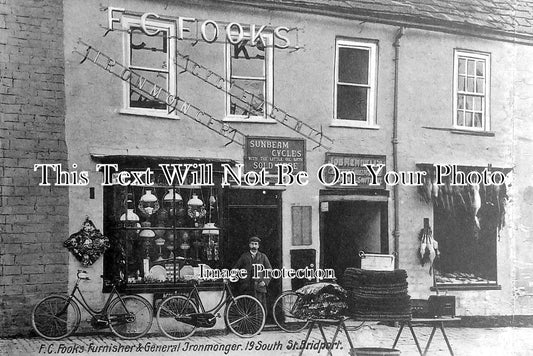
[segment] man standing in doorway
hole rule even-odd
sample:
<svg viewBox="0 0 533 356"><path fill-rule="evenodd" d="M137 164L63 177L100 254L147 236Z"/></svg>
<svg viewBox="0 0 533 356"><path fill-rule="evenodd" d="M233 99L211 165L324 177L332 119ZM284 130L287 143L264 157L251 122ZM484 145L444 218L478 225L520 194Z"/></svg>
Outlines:
<svg viewBox="0 0 533 356"><path fill-rule="evenodd" d="M249 251L243 253L235 264L234 268L239 269L247 269L247 278L240 280L239 289L241 294L245 294L253 296L259 300L263 306L267 315L268 313L266 299L267 289L270 279L265 277L261 271L255 280L253 277L253 265L256 264L262 265L266 269L270 269L272 268L268 257L263 253L259 251L260 238L256 236L252 236L249 240Z"/></svg>

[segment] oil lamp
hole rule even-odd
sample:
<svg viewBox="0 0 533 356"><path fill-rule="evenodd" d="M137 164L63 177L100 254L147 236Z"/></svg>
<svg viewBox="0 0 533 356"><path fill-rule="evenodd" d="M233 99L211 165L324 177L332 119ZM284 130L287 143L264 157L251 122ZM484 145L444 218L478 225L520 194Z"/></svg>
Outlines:
<svg viewBox="0 0 533 356"><path fill-rule="evenodd" d="M127 209L125 213L120 216L120 221L123 222L126 227L140 227L139 220L139 216L135 213L133 207L132 209L132 204L133 204L132 200L128 197L127 204ZM139 230L136 231L139 232Z"/></svg>
<svg viewBox="0 0 533 356"><path fill-rule="evenodd" d="M158 200L156 196L152 194L151 190L146 190L146 194L142 195L139 201L138 209L141 214L145 217L149 218L160 209Z"/></svg>
<svg viewBox="0 0 533 356"><path fill-rule="evenodd" d="M202 231L202 235L207 241L205 252L206 252L206 256L208 260L213 260L218 259L218 247L219 231L215 224L211 222L204 224L204 228Z"/></svg>
<svg viewBox="0 0 533 356"><path fill-rule="evenodd" d="M174 252L173 252L175 247L174 244L174 234L172 231L168 231L166 238L167 245L166 247L168 251L169 249L169 257L167 258L171 259L174 258Z"/></svg>
<svg viewBox="0 0 533 356"><path fill-rule="evenodd" d="M155 245L159 247L159 254L157 260L158 261L163 260L162 253L162 247L165 243L165 239L164 239L160 237L155 240Z"/></svg>
<svg viewBox="0 0 533 356"><path fill-rule="evenodd" d="M187 213L189 217L193 219L195 223L196 228L198 225L197 221L202 218L205 217L206 213L206 209L205 209L203 201L199 199L197 194L193 193L191 198L187 203L188 209Z"/></svg>
<svg viewBox="0 0 533 356"><path fill-rule="evenodd" d="M170 216L175 216L175 209L180 209L178 208L182 206L183 200L182 196L178 193L178 192L171 188L163 198L163 206L167 211Z"/></svg>

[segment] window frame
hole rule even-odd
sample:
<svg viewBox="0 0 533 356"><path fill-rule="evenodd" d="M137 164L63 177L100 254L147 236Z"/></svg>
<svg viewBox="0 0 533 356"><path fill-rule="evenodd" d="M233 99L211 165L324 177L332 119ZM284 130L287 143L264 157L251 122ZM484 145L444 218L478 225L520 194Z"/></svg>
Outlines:
<svg viewBox="0 0 533 356"><path fill-rule="evenodd" d="M456 48L454 50L453 79L452 116L452 126L454 129L479 132L487 132L491 130L490 108L491 67L491 54L486 52L474 51ZM484 94L471 93L466 91L459 91L458 87L459 83L458 79L459 73L459 59L461 58L479 60L483 60L485 64L484 79ZM482 97L484 99L482 123L482 127L473 127L462 125L458 125L458 96L459 94Z"/></svg>
<svg viewBox="0 0 533 356"><path fill-rule="evenodd" d="M176 36L176 28L173 22L163 20L151 19L146 21L146 26L148 30L161 30L167 32L167 70L162 72L167 73L167 91L172 95L177 96L176 52ZM178 119L177 110L170 112L168 104L166 110L161 109L130 107L130 81L124 81L123 86L123 105L120 112L125 114L142 115L174 119ZM130 46L131 40L131 34L130 29L133 27L141 27L141 18L137 17L124 15L121 20L121 24L124 31L123 40L123 63L128 69L132 69L131 60L131 50ZM133 65L134 69L147 70L154 72L159 71L154 68L138 66Z"/></svg>
<svg viewBox="0 0 533 356"><path fill-rule="evenodd" d="M273 76L274 60L274 36L273 32L268 32L263 34L265 41L265 57L263 69L264 73L265 89L265 99L264 97L265 106L262 116L254 115L252 116L231 114L231 98L230 91L232 79L258 79L258 77L244 76L232 76L231 73L232 68L231 63L232 50L234 45L226 39L225 48L225 111L224 121L233 122L276 123L276 120L269 118L274 104ZM245 31L244 35L244 39L250 39L250 31Z"/></svg>
<svg viewBox="0 0 533 356"><path fill-rule="evenodd" d="M379 128L377 124L377 79L378 57L378 41L358 39L353 39L337 38L335 44L335 63L333 97L333 118L331 126L363 128ZM366 49L369 53L368 70L368 85L361 84L345 83L339 82L339 62L340 58L339 53L340 48ZM366 121L339 119L337 113L338 104L337 95L339 85L347 85L368 88Z"/></svg>

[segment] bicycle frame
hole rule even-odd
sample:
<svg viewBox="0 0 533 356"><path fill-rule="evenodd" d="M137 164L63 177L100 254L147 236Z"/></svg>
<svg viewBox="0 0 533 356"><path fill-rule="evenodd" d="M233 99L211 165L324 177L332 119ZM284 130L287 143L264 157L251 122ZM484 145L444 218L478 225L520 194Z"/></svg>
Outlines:
<svg viewBox="0 0 533 356"><path fill-rule="evenodd" d="M187 300L192 300L198 307L200 313L209 313L214 314L219 312L221 308L235 298L229 286L227 281L224 281L224 288L223 293L221 297L216 306L209 310L205 310L205 308L200 297L198 288L196 283L194 284L192 289L187 296Z"/></svg>
<svg viewBox="0 0 533 356"><path fill-rule="evenodd" d="M70 301L74 300L77 304L82 306L92 317L99 315L103 315L105 318L105 312L116 295L116 297L120 299L122 304L125 306L123 301L119 293L116 289L116 287L114 284L110 294L101 310L96 310L91 307L85 299L82 292L79 287L80 279L78 278L74 287L71 293L68 298L69 302ZM76 296L76 290L81 298L81 299Z"/></svg>

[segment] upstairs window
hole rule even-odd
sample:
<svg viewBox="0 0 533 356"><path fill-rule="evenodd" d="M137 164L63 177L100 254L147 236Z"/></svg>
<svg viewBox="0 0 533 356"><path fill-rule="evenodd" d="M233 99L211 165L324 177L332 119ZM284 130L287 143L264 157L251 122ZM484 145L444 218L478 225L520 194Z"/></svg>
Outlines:
<svg viewBox="0 0 533 356"><path fill-rule="evenodd" d="M376 82L376 72L377 44L370 42L363 42L337 39L336 44L335 89L334 120L332 125L363 127L376 125L375 110Z"/></svg>
<svg viewBox="0 0 533 356"><path fill-rule="evenodd" d="M457 50L455 51L454 66L454 127L461 129L490 131L489 111L490 87L489 89L490 63L490 54L477 53Z"/></svg>
<svg viewBox="0 0 533 356"><path fill-rule="evenodd" d="M125 35L125 64L134 74L129 81L135 81L133 86L129 82L125 82L124 96L125 110L134 113L161 116L170 116L168 113L174 110L163 102L148 98L140 93L135 87L138 83L140 76L148 82L156 84L158 87L176 96L176 75L174 67L175 59L175 41L169 40L175 36L175 30L171 24L160 21L147 21L148 34L142 31L140 19L125 17L123 23L127 31ZM153 85L146 83L146 89L152 90ZM171 116L175 117L175 111Z"/></svg>
<svg viewBox="0 0 533 356"><path fill-rule="evenodd" d="M273 119L268 119L273 103L273 34L266 34L262 36L262 40L257 39L255 43L251 43L249 34L245 34L244 40L237 44L233 44L228 41L226 47L226 120L235 121L242 121L267 122Z"/></svg>

